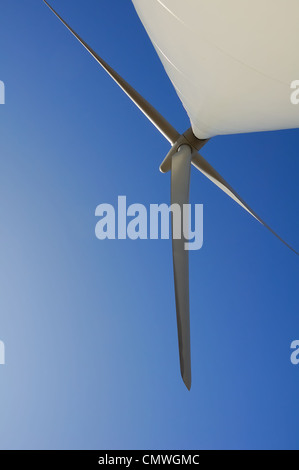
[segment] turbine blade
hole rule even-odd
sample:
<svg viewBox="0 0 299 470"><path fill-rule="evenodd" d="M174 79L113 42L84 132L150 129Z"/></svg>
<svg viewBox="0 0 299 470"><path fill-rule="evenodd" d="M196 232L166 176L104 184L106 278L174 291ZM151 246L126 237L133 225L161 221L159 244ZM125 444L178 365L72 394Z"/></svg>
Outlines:
<svg viewBox="0 0 299 470"><path fill-rule="evenodd" d="M127 82L111 67L75 32L62 18L49 4L46 0L43 0L44 2L56 16L67 28L86 49L103 68L135 104L152 123L172 145L174 144L179 137L179 134L173 126L145 99Z"/></svg>
<svg viewBox="0 0 299 470"><path fill-rule="evenodd" d="M181 374L186 387L190 390L191 386L191 364L190 341L190 326L189 303L189 260L188 251L185 250L185 240L183 234L183 205L189 203L190 174L192 150L188 145L182 145L176 154L172 157L171 180L171 204L179 204L181 211L179 222L175 221L175 213L172 213L172 237L173 255L174 277L176 307L179 349ZM181 234L180 238L175 237L179 223Z"/></svg>
<svg viewBox="0 0 299 470"><path fill-rule="evenodd" d="M273 231L271 227L262 220L237 193L224 179L200 154L194 152L192 156L192 164L202 173L217 186L236 202L251 215L264 226L283 243L296 254L298 255L299 253L280 237L277 233Z"/></svg>

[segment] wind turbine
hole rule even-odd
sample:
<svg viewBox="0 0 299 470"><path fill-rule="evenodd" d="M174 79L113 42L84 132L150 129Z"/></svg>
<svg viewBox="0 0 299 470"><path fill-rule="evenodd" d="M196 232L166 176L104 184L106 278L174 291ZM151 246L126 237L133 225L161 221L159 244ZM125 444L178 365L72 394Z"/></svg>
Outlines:
<svg viewBox="0 0 299 470"><path fill-rule="evenodd" d="M91 48L62 18L49 4L46 0L42 0L120 87L169 142L172 147L159 168L162 173L171 172L171 204L178 204L183 210L183 205L189 203L190 172L191 164L236 202L289 248L298 255L296 251L269 227L248 205L225 180L198 152L214 135L241 132L251 132L257 130L270 130L294 127L299 125L298 118L293 107L288 110L283 120L273 112L274 108L270 106L266 125L263 114L252 117L251 104L248 100L248 114L243 120L238 118L238 111L242 105L238 101L235 88L230 90L232 107L230 117L223 126L223 119L213 120L213 114L197 92L198 84L194 89L193 67L201 65L191 49L175 47L174 40L179 45L186 40L190 42L194 33L194 11L202 7L206 14L205 20L211 19L209 8L217 4L219 8L234 7L234 11L239 9L236 0L205 0L177 2L170 0L133 0L136 9L188 113L192 126L182 135L147 101ZM189 316L189 258L184 246L185 240L182 235L181 239L172 238L175 294L181 375L186 386L190 391L191 385L190 321ZM241 61L221 50L219 45L204 37L203 42L212 55L216 55L222 68L224 60L232 61L235 75L239 79L245 76ZM264 71L258 71L259 75L255 85L258 90L266 91L264 81L265 75ZM198 116L198 102L205 113L208 125L200 127ZM270 79L271 89L265 100L279 95L275 90L278 81ZM169 49L174 53L174 63L163 51ZM246 64L245 71L249 75L255 71L251 65ZM270 6L269 0L251 0L250 5L254 2L264 2ZM175 63L180 63L181 68L176 67ZM203 68L203 75L208 71ZM283 107L280 101L277 106ZM207 62L207 69L211 68ZM187 93L194 93L191 97ZM251 75L248 80L253 80ZM219 19L223 22L223 16ZM184 88L185 92L180 91Z"/></svg>

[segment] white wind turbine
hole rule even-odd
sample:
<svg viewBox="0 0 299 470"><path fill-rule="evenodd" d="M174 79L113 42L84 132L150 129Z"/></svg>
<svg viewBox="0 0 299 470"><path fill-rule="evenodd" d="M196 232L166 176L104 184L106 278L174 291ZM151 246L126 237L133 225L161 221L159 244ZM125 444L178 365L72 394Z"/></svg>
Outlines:
<svg viewBox="0 0 299 470"><path fill-rule="evenodd" d="M255 0L133 0L135 7L170 78L190 117L191 127L181 135L176 130L165 118L116 72L72 29L45 0L44 2L170 143L172 147L160 167L161 173L171 171L171 203L182 206L189 203L190 171L191 164L222 190L294 252L299 254L279 236L261 219L223 178L198 152L214 135L271 130L299 127L299 114L295 106L290 103L290 84L298 71L296 49L299 38L298 18L299 4L293 0ZM185 239L172 239L176 307L181 374L187 389L191 387L190 326L189 315L189 273L188 252L184 248ZM288 14L288 2L293 15Z"/></svg>

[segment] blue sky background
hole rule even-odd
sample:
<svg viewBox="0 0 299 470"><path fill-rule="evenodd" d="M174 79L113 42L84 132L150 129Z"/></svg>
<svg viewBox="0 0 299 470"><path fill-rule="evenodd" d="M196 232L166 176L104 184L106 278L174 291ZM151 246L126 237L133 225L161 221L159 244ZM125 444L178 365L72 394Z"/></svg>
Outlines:
<svg viewBox="0 0 299 470"><path fill-rule="evenodd" d="M194 449L299 448L299 367L290 363L290 343L299 337L298 292L298 258L200 174L192 169L191 202L204 204L204 247L190 256L191 323L193 383L189 393L180 379L176 326L171 249L171 241L98 241L94 234L96 205L105 202L116 204L118 195L126 195L129 203L169 203L170 178L157 170L170 146L43 4L40 0L19 0L1 3L0 26L0 79L6 83L6 104L0 107L0 241L0 338L6 345L6 365L0 367L0 449L25 449ZM214 138L201 152L257 212L291 244L298 248L298 130ZM181 132L190 126L187 116L129 0L52 0L52 4L80 35L152 103Z"/></svg>

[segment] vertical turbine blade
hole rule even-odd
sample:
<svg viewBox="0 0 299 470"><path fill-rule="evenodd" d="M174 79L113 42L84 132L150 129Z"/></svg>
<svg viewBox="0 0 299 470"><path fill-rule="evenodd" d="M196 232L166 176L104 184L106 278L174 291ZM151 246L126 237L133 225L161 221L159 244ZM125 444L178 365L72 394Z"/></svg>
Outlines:
<svg viewBox="0 0 299 470"><path fill-rule="evenodd" d="M172 157L171 180L171 204L178 204L181 210L181 215L179 223L181 224L181 234L180 238L175 239L177 224L174 211L172 214L172 234L174 277L178 335L181 375L186 386L190 391L191 385L191 363L190 340L189 290L189 258L188 251L185 250L185 242L183 230L183 205L189 203L190 174L192 150L188 145L182 145L176 154Z"/></svg>
<svg viewBox="0 0 299 470"><path fill-rule="evenodd" d="M173 145L179 137L179 134L167 120L145 99L110 66L74 31L62 18L49 4L46 0L43 0L44 2L56 16L96 60L110 76L136 105L169 142Z"/></svg>

